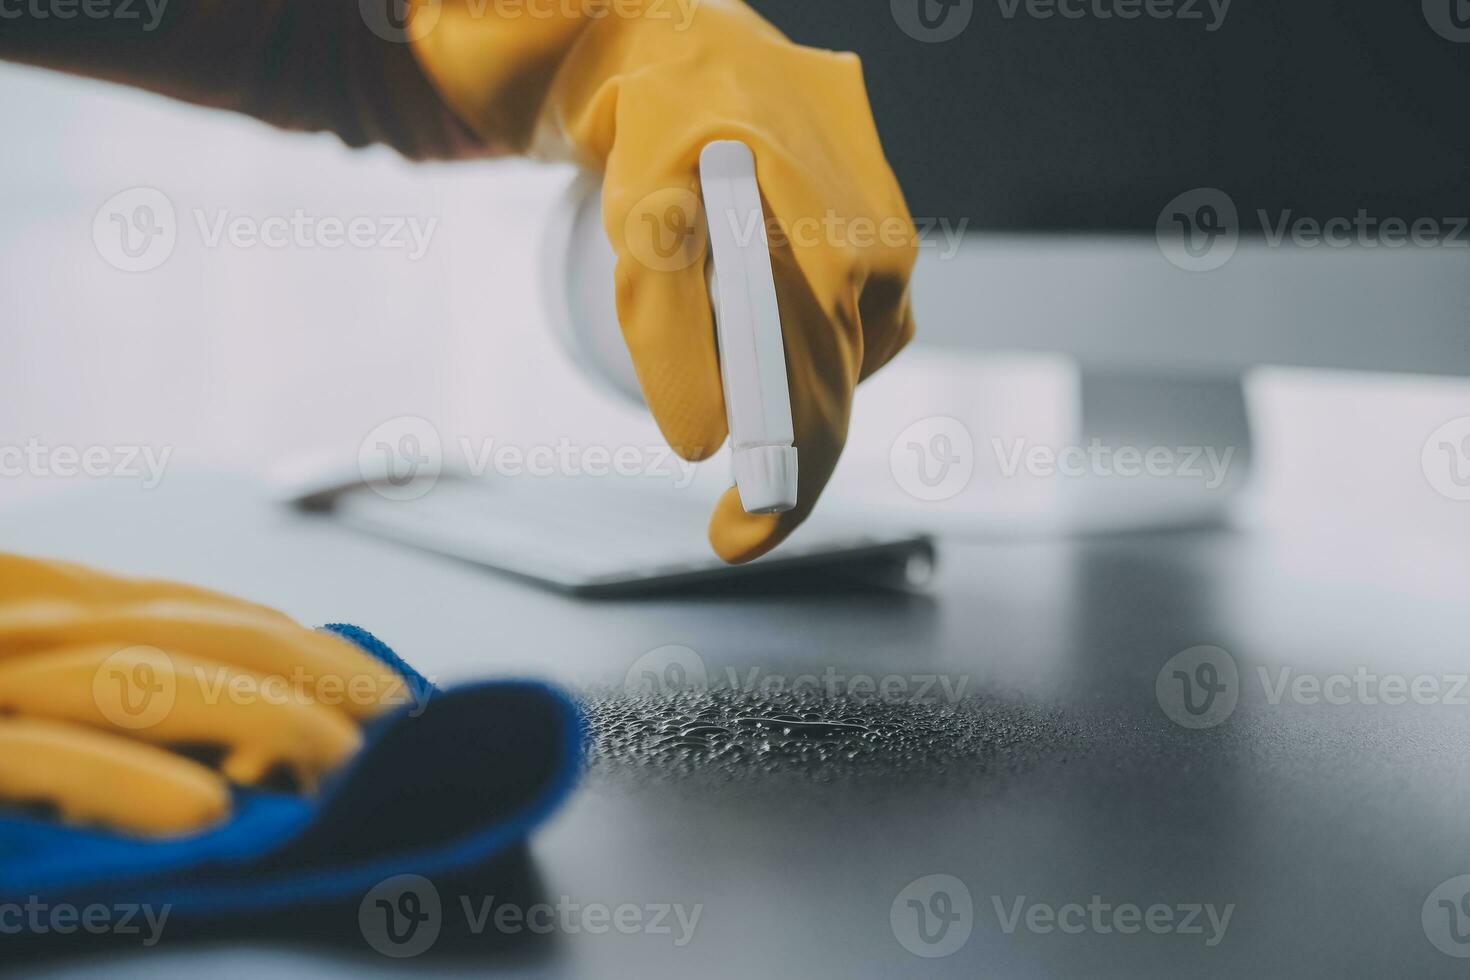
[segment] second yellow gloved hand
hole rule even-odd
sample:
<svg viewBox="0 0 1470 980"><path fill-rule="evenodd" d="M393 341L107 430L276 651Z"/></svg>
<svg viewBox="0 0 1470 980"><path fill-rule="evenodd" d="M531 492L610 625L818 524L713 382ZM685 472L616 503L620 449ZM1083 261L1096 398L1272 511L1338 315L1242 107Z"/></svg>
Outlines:
<svg viewBox="0 0 1470 980"><path fill-rule="evenodd" d="M703 216L698 211L698 157L711 140L740 139L752 148L764 201L782 323L800 472L798 508L780 515L746 515L733 487L720 499L709 525L710 544L727 562L749 561L774 547L809 514L838 461L846 436L854 387L896 353L914 333L907 285L916 254L916 238L902 194L881 150L857 57L796 46L738 0L626 0L598 5L592 0L418 0L406 31L424 68L452 109L493 147L570 160L604 173L603 218L617 255L617 311L647 404L672 448L688 459L705 459L724 444L727 428L704 260Z"/></svg>
<svg viewBox="0 0 1470 980"><path fill-rule="evenodd" d="M0 554L0 806L42 804L67 820L148 835L183 833L206 828L230 814L229 782L255 785L283 781L305 791L359 749L361 722L412 699L407 685L396 673L342 637L302 627L280 612L203 589L165 582L116 577L74 565ZM197 760L201 755L218 761L218 769Z"/></svg>

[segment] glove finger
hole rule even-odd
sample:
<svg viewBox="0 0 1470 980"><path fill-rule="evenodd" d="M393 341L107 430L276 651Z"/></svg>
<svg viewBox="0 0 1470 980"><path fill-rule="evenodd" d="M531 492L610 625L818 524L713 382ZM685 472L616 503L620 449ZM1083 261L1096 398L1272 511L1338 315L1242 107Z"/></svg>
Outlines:
<svg viewBox="0 0 1470 980"><path fill-rule="evenodd" d="M722 558L735 564L753 559L777 546L808 517L834 471L846 439L854 389L858 383L890 360L911 338L915 329L907 288L916 250L910 241L862 249L836 242L802 242L795 236L782 235L771 240L771 255L782 319L798 461L798 506L780 515L745 514L736 489L728 490L717 504L709 528L710 544ZM800 216L811 204L801 198L802 183L791 174L770 183L789 192L785 198L772 194L766 213ZM778 155L768 158L772 167L786 167L789 161ZM821 291L812 283L830 284Z"/></svg>
<svg viewBox="0 0 1470 980"><path fill-rule="evenodd" d="M728 435L716 341L706 278L707 232L694 178L660 184L622 178L626 163L613 161L604 186L604 221L617 256L615 288L619 322L646 402L666 441L682 458L701 461L719 450ZM692 158L682 172L696 172Z"/></svg>
<svg viewBox="0 0 1470 980"><path fill-rule="evenodd" d="M265 619L288 623L294 622L283 613L268 607L207 589L170 581L117 576L74 563L38 559L14 554L0 554L0 612L12 602L63 597L85 604L119 604L160 600L200 601L254 614Z"/></svg>
<svg viewBox="0 0 1470 980"><path fill-rule="evenodd" d="M825 420L799 417L808 414L794 409L796 440L798 450L798 504L792 510L777 514L753 514L745 512L736 487L727 488L716 505L707 531L712 549L726 562L736 564L748 562L770 551L787 538L811 513L819 496L831 477L841 453L841 436L835 434Z"/></svg>
<svg viewBox="0 0 1470 980"><path fill-rule="evenodd" d="M335 634L306 629L286 618L262 618L233 606L171 598L159 598L118 605L89 606L70 601L38 600L0 604L0 662L28 651L71 645L104 644L116 649L135 644L175 651L259 674L287 676L308 696L334 704L356 718L371 718L391 707L409 703L413 695L398 673Z"/></svg>
<svg viewBox="0 0 1470 980"><path fill-rule="evenodd" d="M859 380L864 380L887 363L910 342L915 332L915 324L910 301L907 269L900 273L878 272L870 276L861 293L859 308L863 325L864 349Z"/></svg>
<svg viewBox="0 0 1470 980"><path fill-rule="evenodd" d="M30 653L0 664L0 711L80 724L164 746L219 747L224 753L220 769L233 781L257 785L285 769L302 789L312 790L321 776L340 765L361 746L361 731L345 713L300 694L286 676L267 677L221 663L144 646L121 648L109 643Z"/></svg>
<svg viewBox="0 0 1470 980"><path fill-rule="evenodd" d="M55 722L28 718L0 718L0 802L22 805L39 804L54 808L65 822L80 824L100 824L117 830L148 835L172 835L201 830L224 819L231 810L230 792L223 779L208 768L163 750L103 732Z"/></svg>
<svg viewBox="0 0 1470 980"><path fill-rule="evenodd" d="M726 562L741 563L755 559L778 545L810 515L836 466L844 444L862 351L856 301L834 303L830 315L801 275L788 245L772 244L778 296L782 311L788 377L792 396L792 419L798 458L798 504L793 510L778 514L746 514L735 488L727 489L715 507L708 530L710 545Z"/></svg>

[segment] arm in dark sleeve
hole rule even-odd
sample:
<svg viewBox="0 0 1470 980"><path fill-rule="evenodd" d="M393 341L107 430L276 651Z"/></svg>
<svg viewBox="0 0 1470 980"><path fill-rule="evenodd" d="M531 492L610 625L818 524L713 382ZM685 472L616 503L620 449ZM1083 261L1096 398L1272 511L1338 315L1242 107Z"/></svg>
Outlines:
<svg viewBox="0 0 1470 980"><path fill-rule="evenodd" d="M15 0L0 0L0 58L131 85L205 106L239 111L284 129L333 132L352 147L383 143L414 159L487 156L491 151L449 111L420 69L407 43L382 37L369 28L357 0ZM404 0L372 0L390 10Z"/></svg>

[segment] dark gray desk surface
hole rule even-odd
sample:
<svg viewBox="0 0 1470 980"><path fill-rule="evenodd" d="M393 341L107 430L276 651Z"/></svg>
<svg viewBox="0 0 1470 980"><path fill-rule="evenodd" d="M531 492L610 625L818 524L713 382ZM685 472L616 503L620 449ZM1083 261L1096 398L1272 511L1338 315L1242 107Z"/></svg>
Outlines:
<svg viewBox="0 0 1470 980"><path fill-rule="evenodd" d="M669 643L691 646L713 667L792 674L829 665L851 673L967 675L981 729L993 717L1012 740L967 763L816 784L795 773L752 774L730 785L604 768L533 842L533 860L545 895L578 902L703 904L693 942L676 949L668 936L556 935L507 954L488 949L395 962L367 950L274 939L169 946L113 959L53 959L27 967L45 975L234 976L439 972L561 976L1248 977L1464 975L1470 964L1437 951L1426 936L1420 911L1437 884L1470 871L1470 705L1271 705L1256 672L1429 674L1448 678L1470 670L1470 555L1461 541L1299 532L1213 531L1046 542L943 542L942 570L931 598L833 596L580 603L272 509L249 484L177 477L152 493L122 488L62 495L5 512L0 546L197 581L278 605L307 622L350 620L368 626L439 680L531 672L573 684L617 684L641 653ZM1235 905L1223 942L1207 949L1204 936L1003 931L992 902L1087 903L1095 894L1110 902ZM1173 724L1157 704L1154 679L1170 655L1201 643L1225 647L1241 666L1240 705L1223 725L1195 732ZM918 959L896 941L889 908L907 883L936 872L963 879L974 899L975 927L966 945L948 958Z"/></svg>

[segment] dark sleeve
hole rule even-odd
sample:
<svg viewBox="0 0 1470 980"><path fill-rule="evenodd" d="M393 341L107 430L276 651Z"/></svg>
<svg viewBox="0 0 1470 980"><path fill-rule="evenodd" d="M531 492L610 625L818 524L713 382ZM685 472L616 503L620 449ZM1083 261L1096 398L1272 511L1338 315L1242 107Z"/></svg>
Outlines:
<svg viewBox="0 0 1470 980"><path fill-rule="evenodd" d="M131 85L202 105L241 112L286 129L333 132L352 147L383 143L414 159L485 155L489 150L446 107L420 69L409 46L390 26L407 0L45 0L41 2L0 2L0 58Z"/></svg>

